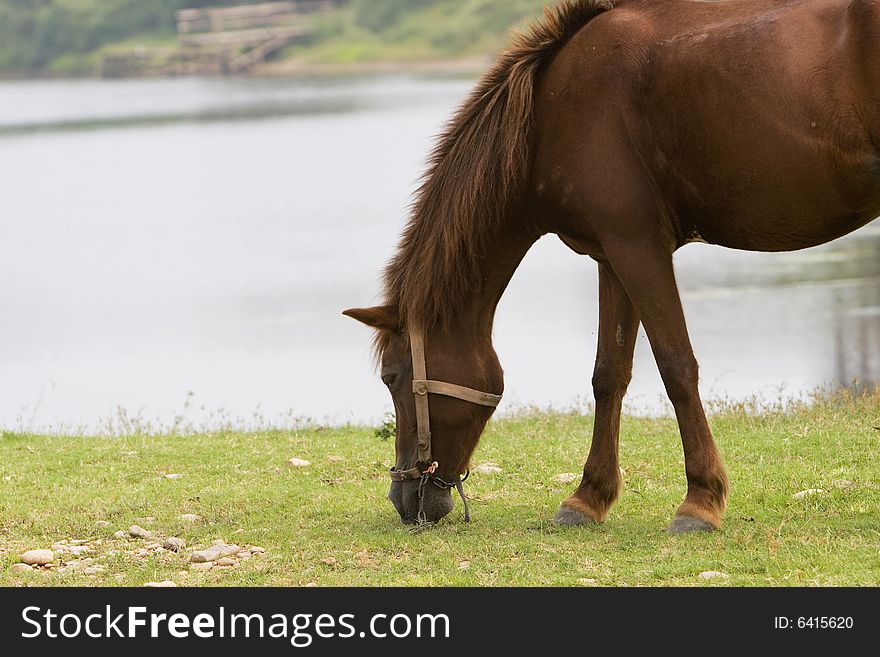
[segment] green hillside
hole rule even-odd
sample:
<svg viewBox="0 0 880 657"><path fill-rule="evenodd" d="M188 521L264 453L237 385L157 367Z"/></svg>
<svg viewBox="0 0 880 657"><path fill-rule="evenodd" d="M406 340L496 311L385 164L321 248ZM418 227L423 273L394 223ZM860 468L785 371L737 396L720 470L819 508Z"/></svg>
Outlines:
<svg viewBox="0 0 880 657"><path fill-rule="evenodd" d="M307 41L289 46L275 57L311 65L347 65L372 62L406 63L431 60L447 60L486 55L504 46L510 27L521 24L525 17L539 14L545 0L351 0L335 10L309 16L313 34ZM110 54L140 53L146 63L172 59L178 49L174 13L181 8L238 5L234 0L9 0L0 0L0 74L7 76L58 75L94 75L99 72L101 59Z"/></svg>

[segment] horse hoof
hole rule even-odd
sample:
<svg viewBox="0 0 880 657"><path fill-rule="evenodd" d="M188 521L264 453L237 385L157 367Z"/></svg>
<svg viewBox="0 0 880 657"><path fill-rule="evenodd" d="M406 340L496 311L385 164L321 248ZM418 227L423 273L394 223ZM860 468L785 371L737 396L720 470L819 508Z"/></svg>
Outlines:
<svg viewBox="0 0 880 657"><path fill-rule="evenodd" d="M667 533L675 535L698 532L708 532L715 531L717 528L709 522L698 518L687 516L676 516L667 529Z"/></svg>
<svg viewBox="0 0 880 657"><path fill-rule="evenodd" d="M569 526L576 526L596 524L595 520L587 514L577 510L567 507L561 507L554 517L554 522L560 525Z"/></svg>

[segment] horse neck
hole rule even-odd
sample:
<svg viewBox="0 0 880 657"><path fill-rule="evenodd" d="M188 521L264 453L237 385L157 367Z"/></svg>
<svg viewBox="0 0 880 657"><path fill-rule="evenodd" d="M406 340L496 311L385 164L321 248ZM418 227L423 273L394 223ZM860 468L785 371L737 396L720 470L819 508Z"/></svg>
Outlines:
<svg viewBox="0 0 880 657"><path fill-rule="evenodd" d="M527 252L541 235L523 225L513 225L505 228L493 242L489 244L481 266L480 287L474 290L457 315L449 320L445 333L450 336L458 336L458 339L471 339L491 345L491 335L497 306L513 275Z"/></svg>

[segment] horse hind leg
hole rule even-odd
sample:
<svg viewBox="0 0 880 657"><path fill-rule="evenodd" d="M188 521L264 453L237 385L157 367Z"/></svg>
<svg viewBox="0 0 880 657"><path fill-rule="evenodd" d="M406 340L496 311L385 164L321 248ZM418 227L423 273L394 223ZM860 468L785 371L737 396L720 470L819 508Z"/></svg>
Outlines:
<svg viewBox="0 0 880 657"><path fill-rule="evenodd" d="M726 507L728 484L726 472L707 421L698 390L698 367L689 338L673 270L672 255L660 239L652 240L647 236L638 242L628 240L603 245L605 254L632 302L646 330L665 388L674 408L682 439L687 481L687 494L668 529L672 534L719 528Z"/></svg>
<svg viewBox="0 0 880 657"><path fill-rule="evenodd" d="M580 484L574 493L564 501L555 517L557 523L567 525L580 525L604 521L619 493L621 482L619 471L618 442L622 401L631 377L633 354L639 322L633 306L615 273L607 265L599 264L599 322L597 355L592 381L595 403L594 427L591 447Z"/></svg>

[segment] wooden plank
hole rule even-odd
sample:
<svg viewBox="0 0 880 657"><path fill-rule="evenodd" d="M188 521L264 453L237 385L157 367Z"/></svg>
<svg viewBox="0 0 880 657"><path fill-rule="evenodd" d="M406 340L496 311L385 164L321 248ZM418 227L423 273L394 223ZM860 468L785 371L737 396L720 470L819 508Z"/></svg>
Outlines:
<svg viewBox="0 0 880 657"><path fill-rule="evenodd" d="M282 37L290 40L302 37L310 33L305 25L292 25L284 27L278 27L211 33L182 35L177 39L181 45L191 47L202 47L223 48L244 47L258 44L271 39Z"/></svg>
<svg viewBox="0 0 880 657"><path fill-rule="evenodd" d="M287 22L302 14L330 9L340 4L340 0L301 0L297 1L284 1L219 8L187 9L176 12L178 34L188 34L211 31L215 32L272 25Z"/></svg>
<svg viewBox="0 0 880 657"><path fill-rule="evenodd" d="M240 73L249 69L266 59L266 57L289 44L293 40L289 37L285 36L277 36L259 45L229 62L228 67L228 73Z"/></svg>

